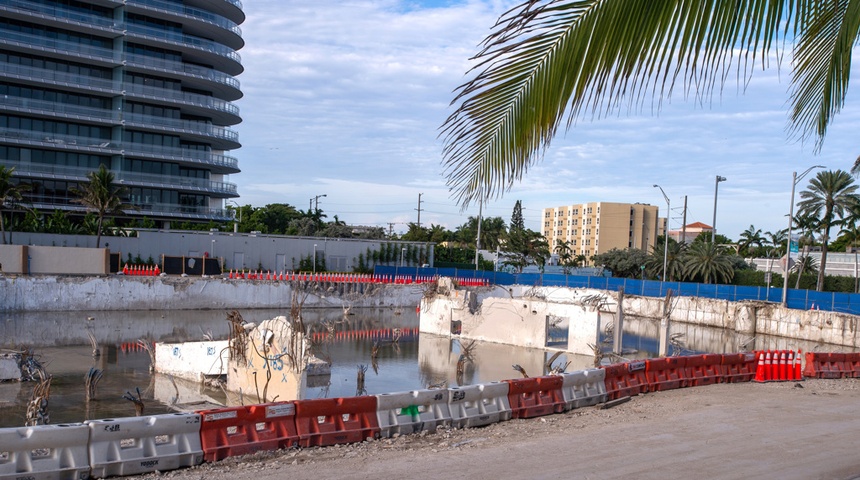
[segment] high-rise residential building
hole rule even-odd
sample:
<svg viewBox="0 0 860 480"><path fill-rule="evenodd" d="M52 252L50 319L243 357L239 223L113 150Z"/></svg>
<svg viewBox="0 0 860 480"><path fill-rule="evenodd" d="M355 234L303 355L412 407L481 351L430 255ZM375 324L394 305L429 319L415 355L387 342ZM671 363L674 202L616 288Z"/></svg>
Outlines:
<svg viewBox="0 0 860 480"><path fill-rule="evenodd" d="M614 203L610 202L592 202L544 209L541 232L547 240L552 253L563 242L567 242L574 255L584 255L589 261L592 256L617 248L623 250L631 248L650 250L655 243L656 237L664 233L666 222L666 218L660 218L658 207L645 204Z"/></svg>
<svg viewBox="0 0 860 480"><path fill-rule="evenodd" d="M232 218L224 208L225 200L238 197L237 187L226 176L240 172L237 159L228 152L240 147L237 132L228 128L241 122L238 109L232 102L243 96L236 78L243 70L237 51L244 45L239 26L245 19L240 0L0 0L0 165L15 168L14 181L32 186L25 194L28 206L44 213L59 209L73 215L85 212L69 192L101 165L106 166L128 193L125 201L136 208L128 211L130 218L148 217L168 228L171 221L224 221Z"/></svg>

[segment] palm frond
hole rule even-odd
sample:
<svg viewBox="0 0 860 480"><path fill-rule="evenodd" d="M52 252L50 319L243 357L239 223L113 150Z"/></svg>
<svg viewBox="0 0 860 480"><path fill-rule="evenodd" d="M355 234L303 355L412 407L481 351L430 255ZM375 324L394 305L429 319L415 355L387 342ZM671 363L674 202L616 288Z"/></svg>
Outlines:
<svg viewBox="0 0 860 480"><path fill-rule="evenodd" d="M791 124L794 135L804 139L814 135L816 139L816 149L820 149L828 126L843 106L849 82L852 50L860 35L860 0L799 2L803 21L800 26L800 34L794 54L794 64L792 83L792 102Z"/></svg>
<svg viewBox="0 0 860 480"><path fill-rule="evenodd" d="M651 98L651 110L658 111L680 80L684 96L703 102L721 89L733 73L744 87L757 67L767 68L771 58L781 59L782 40L800 38L795 57L791 121L800 136L818 135L820 141L829 122L844 100L849 74L851 47L856 41L860 19L860 0L742 0L730 2L718 0L682 0L634 3L629 0L528 0L502 15L475 58L470 80L458 87L452 104L457 107L442 125L440 135L444 141L442 162L450 191L463 208L476 201L500 196L538 162L564 120L569 130L578 119L641 110Z"/></svg>

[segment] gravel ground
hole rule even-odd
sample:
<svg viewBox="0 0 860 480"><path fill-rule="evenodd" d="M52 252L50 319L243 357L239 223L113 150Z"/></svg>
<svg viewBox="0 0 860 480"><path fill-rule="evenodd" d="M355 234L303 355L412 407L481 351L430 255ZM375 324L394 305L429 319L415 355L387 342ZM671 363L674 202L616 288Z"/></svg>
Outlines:
<svg viewBox="0 0 860 480"><path fill-rule="evenodd" d="M801 382L723 384L639 395L611 409L589 407L534 419L514 420L474 429L440 429L434 433L422 433L341 446L263 452L181 470L137 476L146 480L157 478L223 480L253 479L388 478L435 479L448 477L476 479L527 478L745 478L851 479L860 477L860 378L837 380L808 380Z"/></svg>

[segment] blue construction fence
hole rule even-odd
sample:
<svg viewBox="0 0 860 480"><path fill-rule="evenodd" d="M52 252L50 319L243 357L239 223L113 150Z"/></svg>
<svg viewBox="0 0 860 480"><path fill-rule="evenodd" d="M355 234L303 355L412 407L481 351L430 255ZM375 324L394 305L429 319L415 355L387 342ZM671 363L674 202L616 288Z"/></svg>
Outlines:
<svg viewBox="0 0 860 480"><path fill-rule="evenodd" d="M449 268L405 267L376 266L373 274L407 276L413 278L420 276L439 276L484 279L495 285L512 285L551 286L573 288L586 288L615 291L622 287L627 294L664 298L670 288L675 295L719 299L733 301L755 300L778 303L782 301L782 286L763 287L692 283L686 282L666 282L613 277L531 273L513 274L502 272ZM806 310L815 309L860 315L860 294L833 292L822 292L798 289L787 289L787 304L788 308Z"/></svg>

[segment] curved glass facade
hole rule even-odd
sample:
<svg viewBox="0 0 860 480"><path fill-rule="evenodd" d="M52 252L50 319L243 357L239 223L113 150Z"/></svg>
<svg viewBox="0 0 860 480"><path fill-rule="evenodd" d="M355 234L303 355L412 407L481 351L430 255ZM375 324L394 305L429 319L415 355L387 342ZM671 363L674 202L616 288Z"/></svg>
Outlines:
<svg viewBox="0 0 860 480"><path fill-rule="evenodd" d="M238 52L244 44L239 26L245 19L239 0L4 0L0 2L0 165L15 167L14 181L32 186L25 194L30 207L49 212L58 209L70 212L84 212L69 192L102 164L109 168L127 192L126 202L135 206L128 217L147 217L168 226L171 221L225 221L233 218L223 208L224 200L238 197L236 185L227 181L224 176L240 172L237 159L228 152L240 147L237 134L231 127L241 122L238 108L232 103L243 96L235 77L243 71Z"/></svg>

